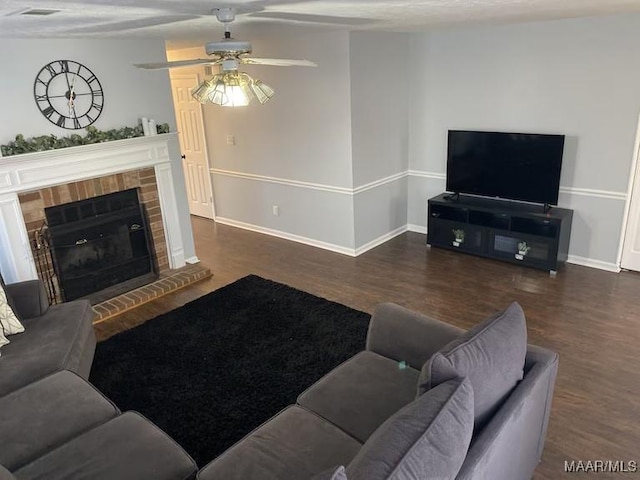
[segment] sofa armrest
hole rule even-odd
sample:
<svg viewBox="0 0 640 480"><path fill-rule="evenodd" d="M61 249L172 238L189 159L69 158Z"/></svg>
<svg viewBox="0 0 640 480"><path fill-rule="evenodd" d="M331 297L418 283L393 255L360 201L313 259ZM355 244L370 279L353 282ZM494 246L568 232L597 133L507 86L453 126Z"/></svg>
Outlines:
<svg viewBox="0 0 640 480"><path fill-rule="evenodd" d="M44 285L41 280L30 280L6 285L5 289L8 296L10 296L19 318L23 319L37 317L43 315L48 309L50 305Z"/></svg>
<svg viewBox="0 0 640 480"><path fill-rule="evenodd" d="M541 458L546 438L552 400L558 368L558 357L557 353L529 344L525 364L525 375L484 428L475 434L465 460L455 480L473 480L478 478L496 480L530 480Z"/></svg>
<svg viewBox="0 0 640 480"><path fill-rule="evenodd" d="M434 353L465 331L449 324L434 319L392 303L384 303L378 305L372 316L367 335L366 349L395 360L404 361L410 366L417 369L421 369L423 365Z"/></svg>

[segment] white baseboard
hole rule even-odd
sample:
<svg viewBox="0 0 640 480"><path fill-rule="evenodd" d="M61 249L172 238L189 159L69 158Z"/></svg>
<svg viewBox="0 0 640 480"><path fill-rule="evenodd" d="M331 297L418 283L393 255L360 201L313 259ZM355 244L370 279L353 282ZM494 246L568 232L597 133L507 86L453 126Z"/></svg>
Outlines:
<svg viewBox="0 0 640 480"><path fill-rule="evenodd" d="M355 249L320 241L306 237L260 226L218 216L215 221L219 223L255 232L269 235L304 244L350 256L355 256Z"/></svg>
<svg viewBox="0 0 640 480"><path fill-rule="evenodd" d="M408 231L417 233L426 234L427 234L427 228L428 227L414 224L408 224L407 229Z"/></svg>
<svg viewBox="0 0 640 480"><path fill-rule="evenodd" d="M407 225L404 225L373 240L355 249L354 256L358 256L378 246L407 231Z"/></svg>
<svg viewBox="0 0 640 480"><path fill-rule="evenodd" d="M567 261L569 263L589 267L607 271L617 273L618 273L622 270L617 264L588 258L574 255L569 255Z"/></svg>
<svg viewBox="0 0 640 480"><path fill-rule="evenodd" d="M331 251L353 257L358 256L378 246L407 231L407 226L405 225L385 234L355 249L320 241L314 239L256 225L238 221L232 219L221 217L217 217L215 222L255 232L269 235Z"/></svg>

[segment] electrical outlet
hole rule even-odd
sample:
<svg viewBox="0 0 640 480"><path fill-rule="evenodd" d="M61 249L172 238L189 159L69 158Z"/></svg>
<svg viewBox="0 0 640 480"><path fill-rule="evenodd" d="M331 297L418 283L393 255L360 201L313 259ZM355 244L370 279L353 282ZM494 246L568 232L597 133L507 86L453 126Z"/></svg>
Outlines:
<svg viewBox="0 0 640 480"><path fill-rule="evenodd" d="M227 145L235 145L236 143L235 136L233 135L227 135L226 137L226 141Z"/></svg>
<svg viewBox="0 0 640 480"><path fill-rule="evenodd" d="M272 205L272 212L274 216L279 216L280 211L279 210L279 206L277 205Z"/></svg>

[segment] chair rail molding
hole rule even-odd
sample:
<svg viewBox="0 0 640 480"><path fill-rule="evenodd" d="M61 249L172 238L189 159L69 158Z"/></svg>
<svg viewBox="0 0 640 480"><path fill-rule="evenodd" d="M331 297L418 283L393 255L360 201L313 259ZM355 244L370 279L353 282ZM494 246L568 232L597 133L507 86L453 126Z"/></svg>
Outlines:
<svg viewBox="0 0 640 480"><path fill-rule="evenodd" d="M408 176L408 172L404 171L352 188L335 186L295 180L279 177L275 177L221 169L211 168L210 171L211 175L223 176L283 185L322 191L353 196L358 194L393 182Z"/></svg>

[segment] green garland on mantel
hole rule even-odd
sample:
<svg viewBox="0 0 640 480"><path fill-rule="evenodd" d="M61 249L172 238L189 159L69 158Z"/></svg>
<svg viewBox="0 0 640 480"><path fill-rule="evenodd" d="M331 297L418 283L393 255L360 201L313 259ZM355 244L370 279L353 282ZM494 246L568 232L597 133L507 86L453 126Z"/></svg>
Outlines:
<svg viewBox="0 0 640 480"><path fill-rule="evenodd" d="M0 145L0 150L3 157L35 152L78 146L139 137L144 135L142 126L138 125L134 127L126 127L102 131L93 126L86 127L87 134L84 136L78 134L74 134L64 137L58 137L52 134L34 137L26 139L22 134L17 134L15 140L4 145ZM157 126L158 133L169 133L169 125L165 123Z"/></svg>

